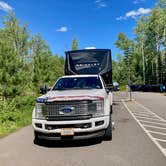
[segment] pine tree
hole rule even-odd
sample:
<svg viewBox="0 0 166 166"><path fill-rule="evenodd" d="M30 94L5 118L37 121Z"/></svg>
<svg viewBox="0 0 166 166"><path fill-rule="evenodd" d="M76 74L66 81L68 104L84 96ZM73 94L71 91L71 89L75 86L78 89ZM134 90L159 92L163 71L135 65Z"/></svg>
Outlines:
<svg viewBox="0 0 166 166"><path fill-rule="evenodd" d="M38 89L39 85L43 84L47 80L49 80L49 74L50 68L49 70L50 58L51 54L50 50L48 46L42 38L40 34L37 35L33 37L32 36L31 43L31 50L33 59L32 66L32 82L35 88Z"/></svg>
<svg viewBox="0 0 166 166"><path fill-rule="evenodd" d="M78 48L78 41L76 37L74 39L73 37L72 43L72 47L71 45L72 50L77 50Z"/></svg>
<svg viewBox="0 0 166 166"><path fill-rule="evenodd" d="M24 61L23 58L19 57L11 45L9 44L8 39L5 39L4 34L1 30L0 39L0 96L4 97L3 98L3 100L7 100L7 99L12 97L12 98L22 93L23 85L25 78L25 74L23 70Z"/></svg>
<svg viewBox="0 0 166 166"><path fill-rule="evenodd" d="M17 19L16 18L14 13L10 13L5 17L4 18L3 23L4 25L5 37L7 37L11 45L18 56L23 57L26 59L26 57L28 53L29 43L28 41L29 37L29 33L27 29L27 24L20 25L20 21Z"/></svg>

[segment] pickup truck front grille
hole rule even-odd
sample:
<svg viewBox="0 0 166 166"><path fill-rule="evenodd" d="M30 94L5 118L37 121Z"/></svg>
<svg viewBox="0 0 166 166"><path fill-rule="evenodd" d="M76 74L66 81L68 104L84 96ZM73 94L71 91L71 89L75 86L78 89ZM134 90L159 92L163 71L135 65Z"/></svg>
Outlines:
<svg viewBox="0 0 166 166"><path fill-rule="evenodd" d="M89 112L96 109L95 104L88 103L88 101L82 101L76 102L78 101L73 102L69 102L69 101L67 102L60 102L46 103L43 108L43 111L46 111L48 115L49 116L62 115L60 116L65 115L85 115L89 113L91 113Z"/></svg>
<svg viewBox="0 0 166 166"><path fill-rule="evenodd" d="M103 100L97 100L93 101L89 100L85 100L83 101L61 101L42 103L36 103L36 118L40 118L49 120L52 119L57 119L58 117L62 119L66 119L67 120L71 118L69 117L73 117L76 118L77 116L81 116L94 115L103 113Z"/></svg>

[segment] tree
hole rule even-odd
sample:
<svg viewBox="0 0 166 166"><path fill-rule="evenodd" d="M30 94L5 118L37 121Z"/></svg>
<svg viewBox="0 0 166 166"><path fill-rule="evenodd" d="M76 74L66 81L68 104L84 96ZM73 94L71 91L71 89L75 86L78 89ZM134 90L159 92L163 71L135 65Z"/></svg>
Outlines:
<svg viewBox="0 0 166 166"><path fill-rule="evenodd" d="M123 52L124 56L123 58L124 66L123 66L127 72L126 75L125 79L129 81L128 82L132 79L132 52L133 44L127 37L124 33L119 33L118 38L118 39L115 43L116 46Z"/></svg>
<svg viewBox="0 0 166 166"><path fill-rule="evenodd" d="M9 13L4 19L3 23L5 27L0 29L0 95L5 100L9 98L13 98L18 95L23 94L27 90L35 90L35 92L39 92L39 85L43 84L52 85L59 76L63 75L64 69L63 70L64 63L64 59L59 57L58 55L53 56L51 52L49 47L40 34L34 36L30 36L29 32L27 28L26 24L21 25L19 21L15 17L14 13Z"/></svg>
<svg viewBox="0 0 166 166"><path fill-rule="evenodd" d="M72 41L72 45L71 46L72 50L77 50L78 48L78 41L76 37L74 37Z"/></svg>
<svg viewBox="0 0 166 166"><path fill-rule="evenodd" d="M166 9L166 0L158 0L158 6L161 8Z"/></svg>
<svg viewBox="0 0 166 166"><path fill-rule="evenodd" d="M15 18L15 14L13 13L8 13L10 14L6 16L3 21L4 27L4 31L5 31L4 35L9 39L10 45L11 45L18 56L26 58L26 57L28 53L28 47L29 43L28 41L29 37L29 33L27 29L27 24L20 25L20 21Z"/></svg>
<svg viewBox="0 0 166 166"><path fill-rule="evenodd" d="M135 28L135 30L134 30L137 35L136 41L138 46L135 48L137 48L137 52L141 52L142 56L142 64L140 64L142 67L142 74L143 82L145 85L146 81L146 73L145 73L146 71L145 64L146 66L145 61L145 42L146 38L145 37L147 36L145 36L147 28L147 17L144 17L144 16L139 20L137 22L137 26ZM139 56L139 54L136 55Z"/></svg>
<svg viewBox="0 0 166 166"><path fill-rule="evenodd" d="M29 41L28 43L29 34L26 25L21 26L19 22L15 17L14 13L8 13L10 14L5 17L4 16L3 22L4 28L0 28L0 94L3 98L5 100L9 98L12 98L22 93L27 81L27 65L26 58L28 51L28 47Z"/></svg>
<svg viewBox="0 0 166 166"><path fill-rule="evenodd" d="M161 43L162 39L163 30L162 25L162 13L161 8L157 7L155 7L152 11L150 16L149 17L149 22L147 34L147 41L148 39L147 45L150 45L148 46L155 48L153 49L155 56L155 61L156 67L155 65L156 72L156 76L157 84L160 83L161 79L160 81L161 73L161 56L160 52L162 41Z"/></svg>
<svg viewBox="0 0 166 166"><path fill-rule="evenodd" d="M34 36L31 41L31 53L33 58L32 65L32 82L35 89L37 91L39 90L39 86L43 84L52 85L58 77L62 76L63 74L64 69L63 68L64 64L64 60L61 56L61 59L58 55L54 55L54 57L51 52L49 47L39 33L38 35Z"/></svg>
<svg viewBox="0 0 166 166"><path fill-rule="evenodd" d="M117 62L118 66L124 70L124 74L122 75L126 75L125 70L128 70L130 68L132 80L136 83L153 84L165 84L166 86L166 0L159 0L157 5L153 8L151 12L148 16L144 16L138 19L135 29L136 38L132 40L128 39L127 38L124 33L119 33L118 38L115 44L121 51L123 56L119 62ZM118 70L119 72L122 70ZM119 75L121 74L120 72Z"/></svg>
<svg viewBox="0 0 166 166"><path fill-rule="evenodd" d="M38 89L39 85L40 85L47 82L49 80L50 64L50 60L51 54L50 50L48 46L42 38L40 34L35 35L37 36L32 37L31 42L31 52L33 60L32 63L32 82L36 90Z"/></svg>
<svg viewBox="0 0 166 166"><path fill-rule="evenodd" d="M6 35L7 36L5 31L1 31L0 34L0 96L4 97L3 98L3 100L7 100L7 99L12 97L12 98L20 94L22 94L21 93L23 89L23 85L25 82L24 62L24 60L23 58L18 56L16 52L10 44L9 38L6 38Z"/></svg>

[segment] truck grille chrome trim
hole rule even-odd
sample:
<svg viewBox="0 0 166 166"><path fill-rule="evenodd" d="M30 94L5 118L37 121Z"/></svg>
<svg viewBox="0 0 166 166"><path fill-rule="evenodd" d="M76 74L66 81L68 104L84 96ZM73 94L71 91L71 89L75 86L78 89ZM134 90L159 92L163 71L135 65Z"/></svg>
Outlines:
<svg viewBox="0 0 166 166"><path fill-rule="evenodd" d="M59 117L59 119L70 120L70 119L77 120L77 119L81 120L82 119L89 119L93 116L91 115L99 115L103 114L103 100L93 100L95 101L89 100L86 100L82 101L61 101L42 103L37 103L36 106L36 118L44 118L47 120L57 120ZM77 117L78 116L79 116L81 117Z"/></svg>
<svg viewBox="0 0 166 166"><path fill-rule="evenodd" d="M87 120L92 118L92 115L79 115L75 116L48 116L47 115L46 120L51 121L68 121L71 120L69 121L76 120Z"/></svg>

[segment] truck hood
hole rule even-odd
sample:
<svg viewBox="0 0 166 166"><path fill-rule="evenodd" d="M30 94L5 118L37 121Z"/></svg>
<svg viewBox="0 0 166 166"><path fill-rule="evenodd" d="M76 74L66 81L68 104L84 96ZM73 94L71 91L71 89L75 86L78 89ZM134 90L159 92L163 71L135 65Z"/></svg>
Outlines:
<svg viewBox="0 0 166 166"><path fill-rule="evenodd" d="M106 94L105 90L103 89L95 89L89 90L89 89L87 90L72 90L56 91L50 91L46 94L37 98L37 102L45 102L62 101L79 100L101 100L105 98Z"/></svg>

